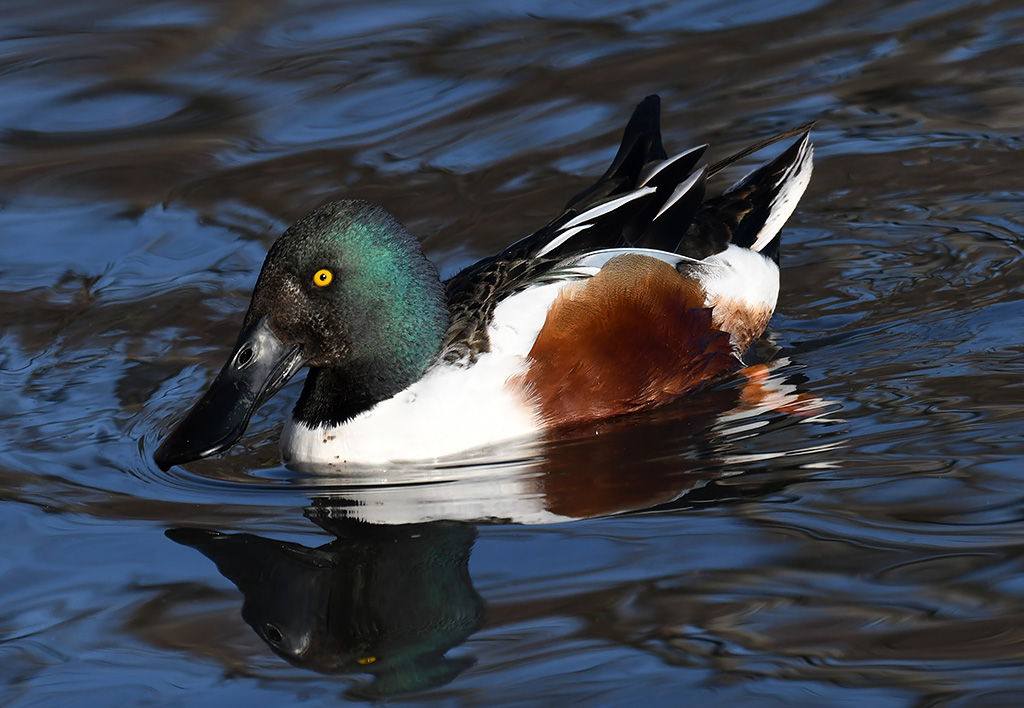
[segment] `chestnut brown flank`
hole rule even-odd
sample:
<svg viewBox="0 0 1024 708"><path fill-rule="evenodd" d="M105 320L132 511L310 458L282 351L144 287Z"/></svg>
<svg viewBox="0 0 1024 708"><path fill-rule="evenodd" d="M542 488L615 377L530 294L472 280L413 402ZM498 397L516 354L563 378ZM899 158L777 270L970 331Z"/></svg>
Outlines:
<svg viewBox="0 0 1024 708"><path fill-rule="evenodd" d="M669 264L641 254L627 254L613 258L591 280L567 286L554 301L531 352L528 371L510 383L523 386L539 404L545 425L554 426L585 422L643 408L667 398L697 389L704 382L740 367L728 334L713 328L711 310L704 307L705 293L697 281L683 278Z"/></svg>

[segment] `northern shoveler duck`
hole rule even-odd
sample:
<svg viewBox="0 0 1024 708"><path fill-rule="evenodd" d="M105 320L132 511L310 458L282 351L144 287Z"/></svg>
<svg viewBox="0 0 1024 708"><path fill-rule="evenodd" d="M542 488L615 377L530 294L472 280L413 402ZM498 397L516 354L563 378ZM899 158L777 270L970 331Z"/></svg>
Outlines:
<svg viewBox="0 0 1024 708"><path fill-rule="evenodd" d="M650 95L636 108L611 166L595 184L571 199L562 214L543 228L442 282L412 235L385 209L360 201L335 201L320 207L288 229L269 250L233 353L206 393L156 450L155 459L162 469L227 450L242 436L253 411L305 365L311 370L280 442L284 462L336 464L426 460L646 408L692 391L743 366L739 355L763 332L774 311L779 288L779 232L806 188L813 167L808 125L761 142L724 161L696 169L706 145L667 158L661 143L659 97ZM705 199L706 181L734 161L779 140L799 136L793 145L719 195Z"/></svg>

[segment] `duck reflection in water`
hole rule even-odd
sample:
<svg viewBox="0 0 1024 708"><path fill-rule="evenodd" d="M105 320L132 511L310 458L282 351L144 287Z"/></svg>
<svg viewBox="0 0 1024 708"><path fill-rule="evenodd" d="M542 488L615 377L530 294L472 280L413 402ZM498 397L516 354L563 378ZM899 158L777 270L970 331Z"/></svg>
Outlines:
<svg viewBox="0 0 1024 708"><path fill-rule="evenodd" d="M723 503L737 498L735 485L718 486L717 479L730 475L730 425L748 426L750 414L772 410L800 416L821 413L825 404L772 377L766 367L750 367L745 385L710 389L682 403L603 425L600 436L564 441L546 448L543 456L518 464L402 471L403 484L354 486L351 471L343 480L316 473L310 478L325 488L304 514L336 539L316 549L241 532L229 535L200 529L170 529L168 537L205 554L244 595L242 617L277 654L297 666L326 674L370 673L375 679L352 693L371 698L418 691L448 683L475 662L470 658L448 658L446 653L464 642L486 622L485 603L474 588L467 566L479 524L501 522L521 524L556 523L647 510L686 507L696 503ZM639 442L651 454L639 464L634 453ZM773 491L775 482L760 482L755 493Z"/></svg>
<svg viewBox="0 0 1024 708"><path fill-rule="evenodd" d="M318 549L244 533L230 535L198 529L171 529L166 533L172 540L203 552L244 595L242 617L274 652L296 666L324 673L370 673L375 681L355 691L365 697L378 697L426 689L447 683L475 662L470 658L447 658L446 652L465 641L485 621L484 603L473 587L468 570L470 551L477 535L474 526L463 522L439 522L393 526L374 525L354 520L333 518L326 504L315 504L306 514L337 538Z"/></svg>

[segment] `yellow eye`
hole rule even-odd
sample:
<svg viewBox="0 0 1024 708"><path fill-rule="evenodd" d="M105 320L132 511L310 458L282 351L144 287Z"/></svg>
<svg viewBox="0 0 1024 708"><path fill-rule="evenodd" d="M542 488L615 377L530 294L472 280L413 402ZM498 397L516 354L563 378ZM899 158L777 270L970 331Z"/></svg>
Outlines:
<svg viewBox="0 0 1024 708"><path fill-rule="evenodd" d="M367 665L375 662L377 658L372 656L363 657L358 659L358 663L361 665Z"/></svg>
<svg viewBox="0 0 1024 708"><path fill-rule="evenodd" d="M333 279L333 273L327 269L320 269L314 274L313 281L316 286L320 287L324 287L330 284Z"/></svg>

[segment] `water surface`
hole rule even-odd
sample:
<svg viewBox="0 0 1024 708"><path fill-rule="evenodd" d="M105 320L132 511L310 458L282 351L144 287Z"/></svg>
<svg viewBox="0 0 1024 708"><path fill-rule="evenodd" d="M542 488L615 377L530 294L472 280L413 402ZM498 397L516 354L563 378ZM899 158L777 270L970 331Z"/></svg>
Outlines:
<svg viewBox="0 0 1024 708"><path fill-rule="evenodd" d="M1024 307L1021 127L1024 123L1024 12L1016 2L444 2L56 2L7 2L0 30L0 449L0 597L0 682L6 705L336 705L342 701L426 705L1012 706L1024 698L1024 475ZM276 440L300 381L264 406L240 447L219 458L160 474L150 459L159 438L212 378L234 338L266 249L286 225L329 198L356 197L383 204L420 236L427 253L447 275L538 227L606 168L634 104L655 91L662 95L664 140L670 151L709 141L712 160L789 127L817 119L815 177L784 235L779 311L750 358L758 367L698 396L544 450L524 448L442 469L410 470L401 478L307 478L279 466Z"/></svg>

